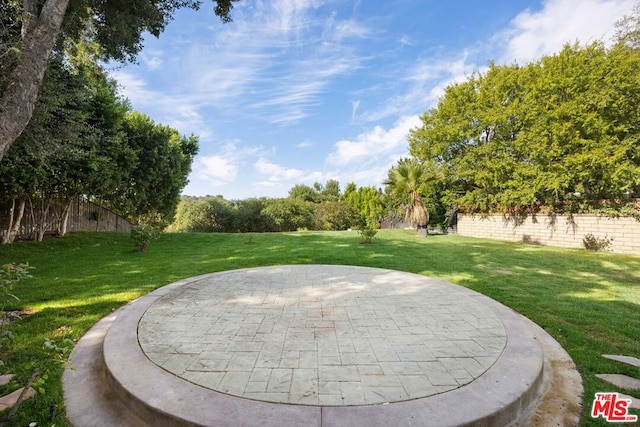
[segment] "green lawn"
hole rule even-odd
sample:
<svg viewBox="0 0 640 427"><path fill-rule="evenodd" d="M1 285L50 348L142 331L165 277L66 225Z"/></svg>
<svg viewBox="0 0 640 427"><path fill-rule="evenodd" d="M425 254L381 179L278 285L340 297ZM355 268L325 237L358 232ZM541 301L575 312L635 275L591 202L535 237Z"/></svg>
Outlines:
<svg viewBox="0 0 640 427"><path fill-rule="evenodd" d="M359 244L358 232L315 232L256 234L166 234L152 243L148 253L134 252L134 243L128 234L100 233L77 233L61 239L0 246L0 264L28 262L33 267L32 278L19 283L14 292L20 299L8 308L30 310L34 313L11 325L15 340L0 349L0 358L5 363L0 372L15 372L19 379L0 390L11 391L27 380L34 366L46 373L45 393L22 404L14 425L24 426L34 421L40 426L67 426L60 379L66 357L42 347L48 338L61 347L67 338L76 341L98 320L123 304L154 289L183 278L211 272L248 267L284 264L344 264L394 269L440 278L475 290L491 297L525 315L547 330L570 354L581 372L585 387L585 408L582 425L606 425L602 419L592 420L588 414L596 391L619 391L640 398L639 391L620 390L594 377L595 373L621 373L640 378L640 370L602 358L601 354L612 353L640 357L640 257L635 257L475 239L452 235L418 238L413 231L379 231L372 245ZM49 413L54 406L56 410L52 419Z"/></svg>

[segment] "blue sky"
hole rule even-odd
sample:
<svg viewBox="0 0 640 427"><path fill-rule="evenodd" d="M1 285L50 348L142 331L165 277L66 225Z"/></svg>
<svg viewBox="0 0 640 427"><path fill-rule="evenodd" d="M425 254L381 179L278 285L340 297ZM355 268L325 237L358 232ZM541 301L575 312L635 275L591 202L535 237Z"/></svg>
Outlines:
<svg viewBox="0 0 640 427"><path fill-rule="evenodd" d="M514 0L241 0L233 10L233 23L222 24L212 11L212 3L205 0L201 11L180 10L159 39L147 37L137 63L110 70L134 108L186 134L198 134L201 147L183 195L222 195L229 200L253 197L284 197L293 185L339 180L342 190L349 182L380 187L390 167L401 157L407 155L406 133L420 124L419 115L436 104L446 85L463 80L475 71L484 71L489 62L522 64L557 51L567 42L611 41L615 21L629 13L637 0L556 0L536 1Z"/></svg>

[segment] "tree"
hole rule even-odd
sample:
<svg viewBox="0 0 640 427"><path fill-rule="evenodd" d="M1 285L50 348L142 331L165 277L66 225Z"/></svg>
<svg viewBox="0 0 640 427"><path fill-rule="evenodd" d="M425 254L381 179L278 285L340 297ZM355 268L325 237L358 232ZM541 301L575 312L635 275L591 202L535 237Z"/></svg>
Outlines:
<svg viewBox="0 0 640 427"><path fill-rule="evenodd" d="M233 221L233 230L229 231L248 232L264 232L271 231L269 228L269 220L262 214L262 210L264 209L268 202L266 198L251 198L234 202L235 209Z"/></svg>
<svg viewBox="0 0 640 427"><path fill-rule="evenodd" d="M273 231L295 231L299 229L313 229L314 225L314 213L313 204L308 202L293 198L288 198L284 199L270 199L262 211L261 214L268 218L270 222L269 229Z"/></svg>
<svg viewBox="0 0 640 427"><path fill-rule="evenodd" d="M390 195L404 199L405 221L409 226L418 228L426 228L429 222L429 216L422 200L422 194L427 186L435 183L435 175L428 169L426 165L414 158L403 158L389 171L387 180L384 183Z"/></svg>
<svg viewBox="0 0 640 427"><path fill-rule="evenodd" d="M640 195L640 162L638 138L640 122L637 112L640 105L640 55L621 43L608 50L598 41L585 47L567 45L557 54L543 57L539 61L523 66L498 66L491 64L485 75L475 74L468 81L449 86L436 107L423 114L421 127L409 132L410 153L422 161L432 162L443 172L446 205L454 204L467 210L485 212L499 211L516 214L540 209L582 211L607 203L625 202Z"/></svg>
<svg viewBox="0 0 640 427"><path fill-rule="evenodd" d="M142 48L142 35L145 30L157 37L171 20L174 13L178 8L187 7L197 9L202 3L198 0L113 0L109 1L87 0L46 0L42 2L35 0L24 0L20 6L13 0L2 6L0 18L11 23L12 40L16 39L17 20L20 20L20 39L0 54L4 55L10 50L19 52L4 84L0 101L0 161L24 130L32 116L51 52L61 38L75 38L88 28L96 42L101 46L104 59L132 60ZM229 21L234 0L216 0L215 13L225 21Z"/></svg>
<svg viewBox="0 0 640 427"><path fill-rule="evenodd" d="M168 231L175 232L229 232L232 226L234 213L231 203L220 196L212 197L199 198L195 200L181 199L177 207L175 218Z"/></svg>
<svg viewBox="0 0 640 427"><path fill-rule="evenodd" d="M355 211L359 213L360 219L360 226L368 226L375 229L380 227L380 221L384 214L385 207L382 198L382 194L374 187L370 186L357 188L354 183L349 183L345 189L344 199Z"/></svg>
<svg viewBox="0 0 640 427"><path fill-rule="evenodd" d="M616 40L624 45L636 50L640 50L640 4L635 4L630 15L625 15L623 18L616 22Z"/></svg>
<svg viewBox="0 0 640 427"><path fill-rule="evenodd" d="M315 228L319 230L331 230L335 231L348 229L355 226L359 225L359 214L348 202L342 201L325 201L315 206L316 224Z"/></svg>
<svg viewBox="0 0 640 427"><path fill-rule="evenodd" d="M36 222L35 237L39 240L54 223L60 234L65 235L69 205L72 199L83 194L107 199L118 187L123 177L131 169L133 152L125 145L122 124L129 106L117 97L114 83L106 79L105 75L82 66L77 67L68 62L65 56L56 53L51 59L32 119L25 130L0 163L0 205L8 205L9 219L8 228L4 230L3 243L10 243L20 228L24 210L28 207L30 215Z"/></svg>
<svg viewBox="0 0 640 427"><path fill-rule="evenodd" d="M328 179L324 186L318 183L315 183L314 186L317 185L320 189L319 194L321 200L326 201L337 201L340 196L340 186L338 181L333 179Z"/></svg>
<svg viewBox="0 0 640 427"><path fill-rule="evenodd" d="M136 163L132 171L127 175L114 203L118 210L134 220L144 220L149 217L159 216L160 220L168 223L172 221L179 199L180 193L187 183L193 159L198 151L198 138L193 135L189 137L181 136L177 130L156 123L146 115L138 112L130 112L126 119L124 128L129 146L136 152Z"/></svg>
<svg viewBox="0 0 640 427"><path fill-rule="evenodd" d="M296 184L290 189L288 193L288 197L292 199L297 199L303 201L314 202L314 203L319 201L319 195L317 191L313 188L307 185L303 184Z"/></svg>

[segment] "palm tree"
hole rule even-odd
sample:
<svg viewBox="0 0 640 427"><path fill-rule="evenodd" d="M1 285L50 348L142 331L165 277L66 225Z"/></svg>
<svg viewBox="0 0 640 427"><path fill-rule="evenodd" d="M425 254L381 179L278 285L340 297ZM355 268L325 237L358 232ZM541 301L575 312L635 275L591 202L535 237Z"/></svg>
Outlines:
<svg viewBox="0 0 640 427"><path fill-rule="evenodd" d="M415 227L418 229L427 227L429 220L429 214L423 203L421 194L426 186L434 182L436 177L425 164L414 158L402 158L398 162L388 173L388 178L383 183L387 188L388 193L402 201L405 209L405 222L411 227Z"/></svg>

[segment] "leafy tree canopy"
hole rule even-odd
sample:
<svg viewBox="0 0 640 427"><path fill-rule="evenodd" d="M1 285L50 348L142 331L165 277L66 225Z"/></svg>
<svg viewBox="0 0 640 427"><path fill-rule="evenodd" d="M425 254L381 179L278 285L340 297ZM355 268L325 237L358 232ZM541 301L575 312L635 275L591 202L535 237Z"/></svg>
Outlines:
<svg viewBox="0 0 640 427"><path fill-rule="evenodd" d="M62 51L65 41L86 38L101 47L97 51L103 59L114 59L120 61L132 61L143 46L143 35L145 31L158 37L172 18L178 8L200 8L202 0L7 0L0 5L0 89L0 160L24 130L32 116L48 63L49 57L53 50ZM230 21L230 12L236 0L215 0L215 13L225 21Z"/></svg>
<svg viewBox="0 0 640 427"><path fill-rule="evenodd" d="M538 208L541 203L557 209L582 209L609 201L624 201L640 196L640 117L637 113L640 103L640 54L620 43L608 50L599 41L584 47L569 44L559 53L522 67L491 65L485 74L474 74L468 81L448 87L437 106L423 114L421 127L409 133L410 154L423 161L431 162L439 167L446 181L446 200L472 211L518 211Z"/></svg>

